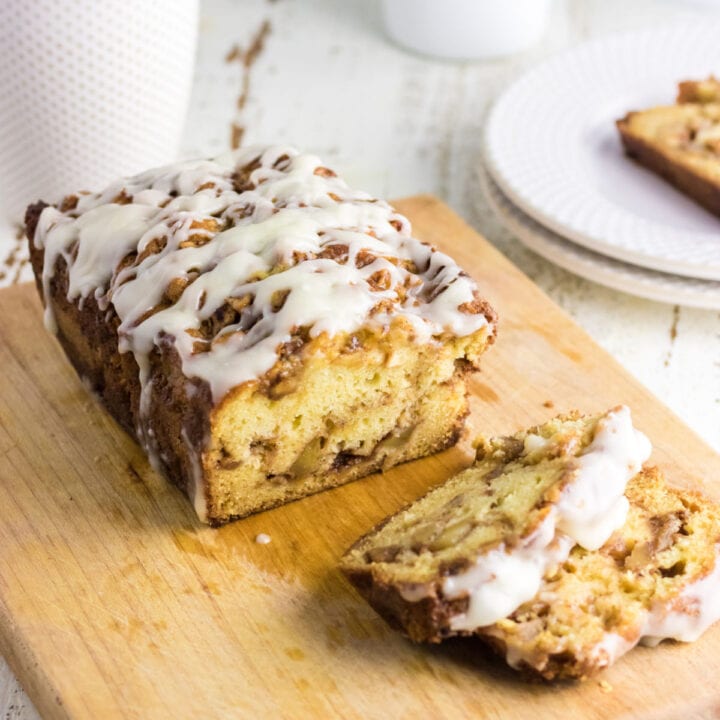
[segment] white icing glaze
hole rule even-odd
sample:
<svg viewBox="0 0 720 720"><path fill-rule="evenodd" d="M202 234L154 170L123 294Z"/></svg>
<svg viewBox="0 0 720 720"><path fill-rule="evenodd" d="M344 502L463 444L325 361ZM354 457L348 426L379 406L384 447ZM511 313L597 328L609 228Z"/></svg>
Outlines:
<svg viewBox="0 0 720 720"><path fill-rule="evenodd" d="M264 545L269 544L272 540L271 536L267 534L263 533L259 533L255 538L255 543Z"/></svg>
<svg viewBox="0 0 720 720"><path fill-rule="evenodd" d="M583 482L574 482L566 488L558 505L558 529L574 538L577 543L590 550L599 549L606 541L612 532L623 524L628 510L628 503L624 496L626 484L640 469L651 453L651 444L644 434L633 428L629 409L623 405L600 420L592 442L577 461L577 475L583 478Z"/></svg>
<svg viewBox="0 0 720 720"><path fill-rule="evenodd" d="M447 577L443 584L443 594L452 599L468 594L470 599L467 613L453 617L451 623L452 630L470 630L489 625L510 614L520 605L534 597L548 568L566 559L574 544L572 538L555 532L555 517L548 517L538 529L536 533L518 548L508 551L503 546L482 556L470 570L464 573Z"/></svg>
<svg viewBox="0 0 720 720"><path fill-rule="evenodd" d="M593 659L602 661L602 666L606 667L612 664L621 656L634 647L637 643L637 639L630 640L617 633L609 632L605 632L600 642L593 647L590 654ZM516 649L516 654L521 662L523 658L522 651Z"/></svg>
<svg viewBox="0 0 720 720"><path fill-rule="evenodd" d="M187 375L201 377L209 382L217 401L232 387L263 375L277 360L276 347L290 339L293 328L311 326L311 335L353 331L365 323L386 326L390 318L382 312L369 319L368 313L381 299L397 299L396 286L409 283L407 299L395 307L392 314L405 316L423 341L442 333L469 335L488 323L483 315L459 312L460 305L472 302L475 285L450 258L411 238L409 223L385 204L348 188L339 178L313 174L322 162L312 155L300 155L290 148L268 148L261 156L263 164L250 175L259 185L239 194L232 189L232 172L257 157L261 150L245 149L211 162L187 163L154 171L121 182L97 196L82 196L71 215L46 207L36 233L36 245L46 248L45 277L46 288L60 254L69 262L70 299L92 292L112 303L121 321L121 350L146 356L162 333L173 336ZM192 353L193 339L186 331L197 328L231 296L238 297L252 293L252 316L262 318L252 331L197 357ZM194 269L202 273L172 306L143 320L144 313L161 303L166 287L173 278L185 278ZM113 276L119 261L132 249L141 252L158 237L168 240L164 249L145 258L139 267L130 266ZM349 256L344 264L323 258L294 264L293 253L318 254L329 245L347 244ZM191 229L192 223L208 219L211 212L232 225L220 233ZM290 290L292 295L279 313L272 312L270 299L274 290ZM390 288L373 291L367 280L380 270L389 274ZM416 276L385 258L398 257L428 269ZM198 247L178 247L194 233L211 237L213 241ZM362 250L379 256L371 263L358 269L354 261ZM107 204L123 192L136 198L131 205ZM443 290L426 302L422 295L430 284ZM291 158L283 171L271 167L282 155ZM285 271L258 278L280 263L290 265ZM250 216L237 218L238 211L247 205L254 208ZM224 329L223 334L238 334L239 326ZM77 241L78 252L76 261L69 254ZM196 190L212 182L216 187ZM171 199L173 189L181 194Z"/></svg>
<svg viewBox="0 0 720 720"><path fill-rule="evenodd" d="M540 451L546 447L548 443L547 439L539 435L529 433L525 436L524 443L524 453L528 455L536 451Z"/></svg>
<svg viewBox="0 0 720 720"><path fill-rule="evenodd" d="M199 519L203 522L207 522L208 518L208 512L206 495L204 477L200 461L199 454L190 441L184 427L181 430L181 437L186 447L189 460L191 464L191 472L192 486L189 490L188 494L192 502L195 511ZM150 452L150 458L152 459L154 455ZM156 469L161 472L161 467Z"/></svg>
<svg viewBox="0 0 720 720"><path fill-rule="evenodd" d="M513 548L508 549L503 545L479 557L470 569L445 579L442 588L444 595L452 599L467 596L469 600L468 612L452 617L451 624L452 630L471 630L491 624L507 616L523 603L535 596L547 571L567 558L573 546L577 543L590 550L599 547L625 522L628 506L624 493L627 483L639 470L651 451L650 443L644 435L633 428L629 408L622 406L604 415L598 422L593 439L585 450L574 462L574 475L538 530ZM525 446L532 452L542 446L537 439L531 439Z"/></svg>
<svg viewBox="0 0 720 720"><path fill-rule="evenodd" d="M146 425L151 394L149 355L161 337L170 338L179 355L184 375L206 380L216 403L233 387L259 378L277 362L279 349L299 328L309 328L310 337L354 331L364 325L384 330L394 318L405 318L419 341L431 342L442 334L470 335L488 324L483 313L465 312L462 306L474 302L475 286L452 259L411 237L410 223L385 203L348 187L341 179L325 171L320 158L287 147L243 148L213 160L192 161L156 169L114 183L99 194L79 193L76 207L62 211L50 206L42 210L33 242L45 250L43 276L46 326L56 330L49 288L60 256L68 266L68 300L81 302L92 293L102 310L112 305L120 320L119 351L133 353L138 365L141 390L139 438L153 461L157 461L153 439ZM205 352L196 352L194 332L226 303L226 299L248 296L249 302L236 324L223 328ZM254 161L259 165L249 174L251 188L238 193L234 186L234 175ZM165 293L171 280L189 280L177 301L167 307ZM331 246L346 245L346 257L336 259L315 257ZM142 260L118 269L120 261L133 251ZM196 508L202 505L201 473L196 472ZM280 309L274 301L279 293L289 293ZM389 309L380 305L383 300L393 302Z"/></svg>

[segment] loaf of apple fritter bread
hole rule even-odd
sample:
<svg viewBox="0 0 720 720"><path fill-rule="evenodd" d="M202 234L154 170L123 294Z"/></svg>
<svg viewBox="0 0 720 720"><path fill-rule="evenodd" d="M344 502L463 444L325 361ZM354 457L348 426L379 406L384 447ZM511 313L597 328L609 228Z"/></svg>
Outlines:
<svg viewBox="0 0 720 720"><path fill-rule="evenodd" d="M624 521L629 506L624 495L626 484L650 455L650 442L632 426L629 408L621 406L597 416L564 415L526 431L480 443L475 464L394 515L357 542L343 557L340 567L363 596L389 624L415 640L437 642L451 635L471 634L506 617L536 595L545 574L564 562L575 544L590 550L600 547Z"/></svg>
<svg viewBox="0 0 720 720"><path fill-rule="evenodd" d="M450 257L413 238L409 222L386 203L350 188L316 157L287 147L245 148L211 161L194 161L157 169L114 183L102 192L70 194L55 206L39 203L28 208L26 223L34 272L45 306L45 318L77 370L122 425L138 438L153 464L188 493L200 518L215 525L278 505L448 447L459 439L467 413L466 380L495 336L495 315L472 281Z"/></svg>
<svg viewBox="0 0 720 720"><path fill-rule="evenodd" d="M720 215L720 83L712 78L706 81L681 83L679 91L679 104L652 108L644 111L631 112L616 123L627 154L640 163L660 175L711 212Z"/></svg>
<svg viewBox="0 0 720 720"><path fill-rule="evenodd" d="M566 562L546 576L538 594L505 619L477 631L499 651L513 668L547 679L584 678L609 665L639 642L654 645L665 639L692 641L720 617L720 564L718 560L720 537L720 507L696 493L669 487L657 468L647 468L632 479L626 488L630 507L625 525L598 551L588 551L575 546Z"/></svg>

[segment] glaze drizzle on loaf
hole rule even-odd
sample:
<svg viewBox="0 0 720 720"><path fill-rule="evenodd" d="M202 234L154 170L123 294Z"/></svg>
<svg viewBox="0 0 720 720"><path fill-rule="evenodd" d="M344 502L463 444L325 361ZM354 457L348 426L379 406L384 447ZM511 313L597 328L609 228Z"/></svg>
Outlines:
<svg viewBox="0 0 720 720"><path fill-rule="evenodd" d="M479 296L474 282L447 256L413 238L409 222L386 203L350 188L316 157L281 147L240 149L214 160L185 162L118 181L99 193L77 193L55 206L39 205L30 236L39 261L35 269L44 295L46 326L56 332L57 295L81 312L87 302L117 328L117 350L133 355L139 370L139 402L132 415L137 436L156 466L167 465L150 426L151 404L162 382L153 369L154 357L170 350L177 355L189 400L201 386L216 409L238 388L256 383L258 388L310 345L317 348L330 338L349 343L348 354L361 348L364 336L388 337L399 328L426 351L428 345L443 348L481 333L492 341L495 314ZM193 469L195 506L200 516L205 516L202 453L209 444L181 428L182 449Z"/></svg>
<svg viewBox="0 0 720 720"><path fill-rule="evenodd" d="M278 350L301 327L309 327L310 336L354 331L363 324L386 325L392 317L402 316L412 325L419 339L450 333L462 336L471 334L489 322L479 309L475 284L452 259L411 237L410 223L386 203L349 187L315 157L284 146L262 150L246 148L210 161L189 162L154 170L114 184L101 193L79 195L73 208L45 207L39 221L34 242L45 250L43 278L46 322L52 330L54 324L47 290L59 255L66 259L70 281L68 299L80 302L91 293L105 306L112 303L120 319L120 350L133 352L143 375L147 372L147 355L160 336L172 336L186 375L206 379L217 402L231 388L261 376L276 362ZM240 316L204 343L198 343L198 329L222 307L227 297L236 298Z"/></svg>

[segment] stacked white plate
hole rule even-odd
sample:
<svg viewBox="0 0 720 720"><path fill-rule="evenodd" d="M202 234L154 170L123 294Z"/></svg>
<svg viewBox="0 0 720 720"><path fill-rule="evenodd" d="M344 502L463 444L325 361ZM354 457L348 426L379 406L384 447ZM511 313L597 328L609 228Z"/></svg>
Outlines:
<svg viewBox="0 0 720 720"><path fill-rule="evenodd" d="M592 41L553 58L522 76L499 97L488 118L485 135L485 167L481 172L485 195L506 226L528 247L553 262L581 276L619 290L660 301L720 310L720 218L705 210L657 176L625 157L614 122L629 111L674 103L677 82L720 74L720 20L620 34Z"/></svg>

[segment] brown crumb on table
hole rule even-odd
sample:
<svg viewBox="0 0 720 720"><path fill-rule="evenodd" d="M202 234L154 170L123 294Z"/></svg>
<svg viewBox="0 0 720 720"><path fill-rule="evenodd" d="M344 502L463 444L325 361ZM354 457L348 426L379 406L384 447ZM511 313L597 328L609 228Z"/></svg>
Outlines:
<svg viewBox="0 0 720 720"><path fill-rule="evenodd" d="M669 366L671 361L675 343L678 333L678 325L680 317L680 308L678 304L673 307L673 314L669 333L670 339L670 345L665 357L664 364L665 368Z"/></svg>
<svg viewBox="0 0 720 720"><path fill-rule="evenodd" d="M613 691L613 687L608 681L604 680L599 680L598 685L599 689L604 693L610 693Z"/></svg>
<svg viewBox="0 0 720 720"><path fill-rule="evenodd" d="M680 308L678 304L673 307L673 317L670 329L670 338L671 342L675 341L677 337L677 331L680 313Z"/></svg>
<svg viewBox="0 0 720 720"><path fill-rule="evenodd" d="M17 225L11 248L7 255L0 263L0 282L8 280L8 284L16 284L20 279L22 271L29 261L27 254L27 246L25 242L25 229L23 225Z"/></svg>
<svg viewBox="0 0 720 720"><path fill-rule="evenodd" d="M259 29L253 37L250 44L244 54L243 59L244 66L249 69L255 62L264 49L265 40L271 30L271 23L266 18L262 23Z"/></svg>
<svg viewBox="0 0 720 720"><path fill-rule="evenodd" d="M230 145L233 150L237 149L240 147L245 130L244 127L232 121L231 126L231 138Z"/></svg>
<svg viewBox="0 0 720 720"><path fill-rule="evenodd" d="M236 42L228 52L225 57L225 62L229 64L241 58L242 52L241 48Z"/></svg>
<svg viewBox="0 0 720 720"><path fill-rule="evenodd" d="M554 406L554 402L551 400L547 400L543 402L543 407L550 409L552 409L556 406Z"/></svg>
<svg viewBox="0 0 720 720"><path fill-rule="evenodd" d="M239 63L242 69L240 92L236 100L236 116L231 125L230 145L233 150L240 147L245 130L244 125L240 122L242 112L246 104L250 90L250 74L253 66L264 49L265 41L272 29L269 20L265 19L253 35L246 49L235 43L227 53L225 57L225 63Z"/></svg>

